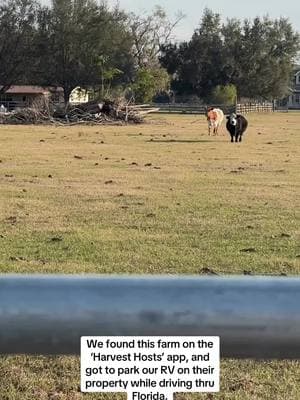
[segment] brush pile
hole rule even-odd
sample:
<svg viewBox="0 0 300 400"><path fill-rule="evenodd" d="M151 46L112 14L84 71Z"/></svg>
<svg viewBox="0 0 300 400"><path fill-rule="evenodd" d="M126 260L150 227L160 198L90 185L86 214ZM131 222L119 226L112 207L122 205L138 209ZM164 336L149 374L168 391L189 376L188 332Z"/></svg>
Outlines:
<svg viewBox="0 0 300 400"><path fill-rule="evenodd" d="M145 115L159 110L156 108L151 108L147 105L132 105L124 102L106 101L103 104L98 101L89 101L91 102L74 105L69 105L67 108L54 110L52 107L40 107L35 105L30 108L17 109L10 112L0 113L0 124L49 124L49 123L65 125L86 124L108 124L143 123Z"/></svg>

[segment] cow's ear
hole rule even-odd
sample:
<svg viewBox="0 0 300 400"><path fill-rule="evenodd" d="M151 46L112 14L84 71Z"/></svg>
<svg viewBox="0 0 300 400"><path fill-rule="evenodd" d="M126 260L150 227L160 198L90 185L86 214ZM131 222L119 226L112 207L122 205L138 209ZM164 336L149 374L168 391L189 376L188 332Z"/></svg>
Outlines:
<svg viewBox="0 0 300 400"><path fill-rule="evenodd" d="M229 121L230 117L231 116L226 116L226 120L227 118Z"/></svg>

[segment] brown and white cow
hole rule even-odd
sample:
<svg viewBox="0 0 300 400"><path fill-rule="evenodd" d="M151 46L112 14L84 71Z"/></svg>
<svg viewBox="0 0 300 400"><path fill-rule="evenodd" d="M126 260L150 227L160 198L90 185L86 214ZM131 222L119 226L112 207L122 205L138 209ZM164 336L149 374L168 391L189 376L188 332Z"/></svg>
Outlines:
<svg viewBox="0 0 300 400"><path fill-rule="evenodd" d="M209 135L211 135L211 130L213 130L213 134L216 135L218 134L218 130L222 123L224 118L224 114L222 110L218 108L216 108L210 107L207 112L208 130Z"/></svg>

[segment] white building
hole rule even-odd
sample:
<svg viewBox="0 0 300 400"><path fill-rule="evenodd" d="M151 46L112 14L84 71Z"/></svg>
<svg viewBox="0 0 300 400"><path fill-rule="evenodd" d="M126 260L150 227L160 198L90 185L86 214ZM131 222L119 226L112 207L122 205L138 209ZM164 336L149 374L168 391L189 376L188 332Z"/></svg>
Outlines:
<svg viewBox="0 0 300 400"><path fill-rule="evenodd" d="M75 87L77 88L73 89L70 95L69 102L72 104L76 104L85 103L89 101L90 99L88 90L80 88L81 87Z"/></svg>
<svg viewBox="0 0 300 400"><path fill-rule="evenodd" d="M293 81L292 83L291 92L288 98L287 103L287 107L290 109L300 109L300 66L297 66L294 71Z"/></svg>

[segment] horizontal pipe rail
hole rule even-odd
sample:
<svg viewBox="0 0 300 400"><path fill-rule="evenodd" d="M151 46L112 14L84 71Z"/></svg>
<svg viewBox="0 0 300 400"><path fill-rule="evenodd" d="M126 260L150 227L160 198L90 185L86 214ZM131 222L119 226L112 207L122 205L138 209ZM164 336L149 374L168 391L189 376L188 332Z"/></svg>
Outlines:
<svg viewBox="0 0 300 400"><path fill-rule="evenodd" d="M162 276L110 276L0 275L0 353L5 354L25 353L30 354L79 354L81 336L103 335L128 336L126 335L155 336L221 336L221 353L223 357L242 358L300 358L300 278L262 277L226 277Z"/></svg>
<svg viewBox="0 0 300 400"><path fill-rule="evenodd" d="M20 101L7 101L3 100L2 102L0 99L0 106L2 105L8 110L6 111L11 111L17 108L24 108L29 107L29 103L28 102Z"/></svg>

